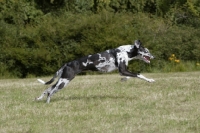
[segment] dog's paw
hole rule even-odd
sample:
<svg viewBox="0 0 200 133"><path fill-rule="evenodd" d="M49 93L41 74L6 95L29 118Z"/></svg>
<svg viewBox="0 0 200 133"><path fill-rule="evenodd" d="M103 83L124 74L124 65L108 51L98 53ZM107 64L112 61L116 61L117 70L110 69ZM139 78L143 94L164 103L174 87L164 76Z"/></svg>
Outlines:
<svg viewBox="0 0 200 133"><path fill-rule="evenodd" d="M155 82L155 80L153 79L148 79L147 81L151 83L151 82Z"/></svg>

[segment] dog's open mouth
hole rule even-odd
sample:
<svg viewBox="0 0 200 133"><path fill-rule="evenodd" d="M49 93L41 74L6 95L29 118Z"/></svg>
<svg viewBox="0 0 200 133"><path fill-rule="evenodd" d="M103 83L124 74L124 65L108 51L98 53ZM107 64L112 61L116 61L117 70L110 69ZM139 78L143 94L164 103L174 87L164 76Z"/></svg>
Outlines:
<svg viewBox="0 0 200 133"><path fill-rule="evenodd" d="M143 56L146 62L149 63L150 63L150 57L148 56Z"/></svg>

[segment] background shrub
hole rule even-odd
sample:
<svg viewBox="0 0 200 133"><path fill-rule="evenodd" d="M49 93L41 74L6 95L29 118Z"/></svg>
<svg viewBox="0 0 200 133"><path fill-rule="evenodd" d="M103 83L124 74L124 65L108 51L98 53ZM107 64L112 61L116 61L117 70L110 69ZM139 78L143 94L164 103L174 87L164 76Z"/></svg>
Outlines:
<svg viewBox="0 0 200 133"><path fill-rule="evenodd" d="M0 66L1 77L25 77L42 76L52 74L62 65L66 62L79 58L85 55L91 54L120 46L120 45L131 44L137 39L141 40L144 46L149 48L152 53L156 56L156 60L153 60L150 65L140 61L131 61L129 67L130 71L153 72L189 71L200 70L198 65L200 56L199 52L200 48L199 42L200 30L199 25L200 1L164 0L123 1L119 0L103 1L96 0L78 1L73 0L69 1L61 0L56 1L54 0L49 1L45 0L41 1L37 0L7 0L0 2ZM181 62L172 64L168 58L174 53Z"/></svg>

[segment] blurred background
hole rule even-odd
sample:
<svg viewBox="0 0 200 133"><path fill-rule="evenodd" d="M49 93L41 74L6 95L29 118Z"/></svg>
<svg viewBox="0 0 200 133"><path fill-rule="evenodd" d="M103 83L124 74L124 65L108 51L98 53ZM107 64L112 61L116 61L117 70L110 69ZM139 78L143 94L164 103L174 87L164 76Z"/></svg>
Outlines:
<svg viewBox="0 0 200 133"><path fill-rule="evenodd" d="M151 61L151 64L146 64L142 61L135 60L130 62L129 66L129 70L139 72L177 72L196 71L200 70L200 0L0 0L0 78L21 78L52 75L59 68L65 63L80 57L120 46L120 45L133 44L134 40L139 39L150 51L157 58Z"/></svg>

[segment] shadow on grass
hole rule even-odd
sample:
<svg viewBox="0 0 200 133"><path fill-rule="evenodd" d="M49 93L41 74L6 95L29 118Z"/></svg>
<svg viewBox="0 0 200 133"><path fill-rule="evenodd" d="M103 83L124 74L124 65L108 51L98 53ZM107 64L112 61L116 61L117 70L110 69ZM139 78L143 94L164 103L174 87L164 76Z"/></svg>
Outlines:
<svg viewBox="0 0 200 133"><path fill-rule="evenodd" d="M87 96L70 96L66 98L67 97L62 97L56 98L52 97L51 100L51 102L63 101L63 100L67 101L74 100L82 100L86 101L95 100L99 100L114 99L119 99L131 101L132 100L136 100L139 98L136 96L130 96L132 97L128 96L124 96L108 95L89 95Z"/></svg>

